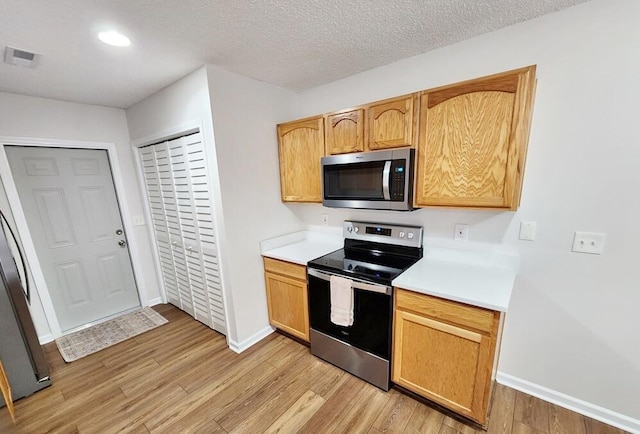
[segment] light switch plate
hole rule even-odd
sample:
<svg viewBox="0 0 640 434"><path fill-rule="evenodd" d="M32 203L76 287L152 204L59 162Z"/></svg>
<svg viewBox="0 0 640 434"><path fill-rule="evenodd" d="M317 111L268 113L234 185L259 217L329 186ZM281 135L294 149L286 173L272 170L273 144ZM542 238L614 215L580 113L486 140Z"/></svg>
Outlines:
<svg viewBox="0 0 640 434"><path fill-rule="evenodd" d="M581 232L575 231L574 240L572 248L572 252L595 254L602 255L606 235L603 233L595 233Z"/></svg>
<svg viewBox="0 0 640 434"><path fill-rule="evenodd" d="M524 240L533 241L536 235L537 223L528 221L522 221L520 226L520 230L519 239Z"/></svg>

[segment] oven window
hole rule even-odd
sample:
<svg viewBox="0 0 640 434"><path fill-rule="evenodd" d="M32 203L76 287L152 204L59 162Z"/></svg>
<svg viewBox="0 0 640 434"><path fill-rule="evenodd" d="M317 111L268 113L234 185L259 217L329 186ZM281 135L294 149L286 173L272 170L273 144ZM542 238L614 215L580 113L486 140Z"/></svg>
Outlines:
<svg viewBox="0 0 640 434"><path fill-rule="evenodd" d="M384 200L383 191L383 172L385 161L372 162L342 165L334 165L324 166L324 193L325 199L380 200Z"/></svg>
<svg viewBox="0 0 640 434"><path fill-rule="evenodd" d="M390 360L391 342L392 296L358 289L354 289L354 324L350 327L344 327L333 324L330 319L330 295L329 282L309 275L309 315L311 328L387 360Z"/></svg>

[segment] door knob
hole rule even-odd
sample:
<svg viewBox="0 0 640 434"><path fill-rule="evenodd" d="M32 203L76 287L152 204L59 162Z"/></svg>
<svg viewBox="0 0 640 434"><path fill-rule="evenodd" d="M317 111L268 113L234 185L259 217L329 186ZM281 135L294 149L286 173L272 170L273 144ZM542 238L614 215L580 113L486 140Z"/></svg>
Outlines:
<svg viewBox="0 0 640 434"><path fill-rule="evenodd" d="M119 240L118 243L119 246L124 247L126 246L126 242L123 240Z"/></svg>

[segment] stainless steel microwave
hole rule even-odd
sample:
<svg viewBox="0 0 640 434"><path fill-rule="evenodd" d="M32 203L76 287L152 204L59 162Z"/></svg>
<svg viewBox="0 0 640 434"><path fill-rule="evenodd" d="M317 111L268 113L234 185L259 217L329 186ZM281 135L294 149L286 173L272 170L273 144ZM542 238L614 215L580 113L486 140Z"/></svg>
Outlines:
<svg viewBox="0 0 640 434"><path fill-rule="evenodd" d="M322 171L322 183L323 205L329 207L412 211L413 168L414 149L403 149L347 154L324 157L321 159Z"/></svg>

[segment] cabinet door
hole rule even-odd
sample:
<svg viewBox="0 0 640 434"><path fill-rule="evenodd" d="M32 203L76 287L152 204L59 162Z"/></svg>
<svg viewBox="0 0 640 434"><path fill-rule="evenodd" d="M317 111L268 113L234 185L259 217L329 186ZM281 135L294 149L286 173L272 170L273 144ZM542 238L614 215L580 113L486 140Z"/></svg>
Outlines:
<svg viewBox="0 0 640 434"><path fill-rule="evenodd" d="M321 202L321 183L320 160L324 153L324 117L315 117L307 119L278 125L281 190L282 200L286 202Z"/></svg>
<svg viewBox="0 0 640 434"><path fill-rule="evenodd" d="M416 94L383 101L369 105L366 110L367 149L374 150L402 147L415 146L415 141L414 134L416 130L417 114L418 102Z"/></svg>
<svg viewBox="0 0 640 434"><path fill-rule="evenodd" d="M502 208L514 210L518 207L528 139L535 78L535 66L422 92L420 106L421 113L415 187L415 206L448 206Z"/></svg>
<svg viewBox="0 0 640 434"><path fill-rule="evenodd" d="M393 365L392 379L395 383L483 424L486 422L491 376L493 350L495 345L490 337L467 329L397 309L395 315Z"/></svg>
<svg viewBox="0 0 640 434"><path fill-rule="evenodd" d="M332 114L327 116L326 146L328 154L338 154L364 151L364 110L359 109L346 112Z"/></svg>
<svg viewBox="0 0 640 434"><path fill-rule="evenodd" d="M273 326L302 339L309 342L309 327L308 308L307 285L305 281L291 278L269 272L265 274L269 317L270 322Z"/></svg>

